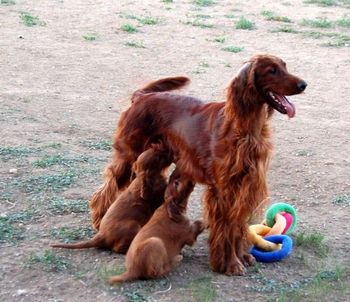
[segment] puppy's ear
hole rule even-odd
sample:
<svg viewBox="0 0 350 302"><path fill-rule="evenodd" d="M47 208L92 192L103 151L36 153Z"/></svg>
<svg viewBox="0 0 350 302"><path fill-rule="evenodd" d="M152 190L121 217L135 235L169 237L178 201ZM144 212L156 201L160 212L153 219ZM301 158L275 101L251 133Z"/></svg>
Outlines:
<svg viewBox="0 0 350 302"><path fill-rule="evenodd" d="M166 206L166 208L169 218L173 221L177 223L178 223L181 221L182 215L178 206L175 201L176 200L171 200L173 201L168 202Z"/></svg>

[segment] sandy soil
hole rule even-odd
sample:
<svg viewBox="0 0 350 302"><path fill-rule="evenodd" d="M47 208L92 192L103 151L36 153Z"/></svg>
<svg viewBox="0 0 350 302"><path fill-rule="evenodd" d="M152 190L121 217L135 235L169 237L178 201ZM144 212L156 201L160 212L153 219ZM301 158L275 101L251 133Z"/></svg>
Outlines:
<svg viewBox="0 0 350 302"><path fill-rule="evenodd" d="M200 6L191 1L136 1L66 0L8 1L2 0L0 6L0 200L0 301L135 301L273 301L346 301L349 294L349 249L350 239L348 223L350 216L350 104L350 40L337 47L324 45L344 35L350 35L349 27L314 28L302 25L303 19L327 18L333 21L350 15L347 1L337 1L338 5L324 7L297 0L283 1L216 1L212 6ZM195 248L185 248L183 264L165 279L110 287L105 278L123 269L123 256L99 250L70 251L50 250L49 243L66 239L77 240L92 236L86 202L101 182L101 171L110 158L109 144L119 115L129 104L128 95L145 82L168 75L188 75L193 81L185 92L206 101L223 100L225 88L244 60L259 52L276 54L286 61L290 71L305 79L309 85L305 93L291 98L297 107L297 115L292 120L276 113L273 118L275 152L269 174L271 202L282 201L295 205L300 219L294 239L300 234L323 234L329 250L322 258L317 251L323 246L297 246L289 258L277 263L257 266L242 277L228 277L210 272L208 264L207 234L202 234ZM201 216L201 187L191 197L189 215L193 218ZM268 10L291 19L292 24L266 20L261 13ZM234 25L242 15L256 24L253 30L237 30ZM38 25L26 26L23 21L24 12L38 18ZM138 31L132 34L121 29L124 24L132 24ZM222 50L228 46L244 47L241 52L235 53ZM274 31L283 26L293 28L297 33ZM79 209L72 210L72 202L79 202ZM343 272L341 278L331 278L339 271Z"/></svg>

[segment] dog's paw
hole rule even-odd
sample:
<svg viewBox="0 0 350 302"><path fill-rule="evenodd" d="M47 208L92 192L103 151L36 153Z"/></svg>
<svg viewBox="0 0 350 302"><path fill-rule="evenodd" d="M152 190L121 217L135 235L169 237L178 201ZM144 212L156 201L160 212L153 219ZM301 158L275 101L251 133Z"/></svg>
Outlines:
<svg viewBox="0 0 350 302"><path fill-rule="evenodd" d="M238 258L236 259L231 261L228 266L225 272L226 275L231 276L235 276L244 275L246 271L246 269L244 265L238 260Z"/></svg>

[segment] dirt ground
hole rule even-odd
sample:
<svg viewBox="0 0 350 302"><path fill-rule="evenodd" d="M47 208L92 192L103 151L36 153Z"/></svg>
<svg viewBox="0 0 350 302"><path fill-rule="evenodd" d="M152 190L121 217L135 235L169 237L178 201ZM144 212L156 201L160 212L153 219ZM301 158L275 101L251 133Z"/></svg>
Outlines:
<svg viewBox="0 0 350 302"><path fill-rule="evenodd" d="M284 1L184 1L40 0L0 0L0 228L0 301L293 301L349 301L350 291L349 225L350 213L350 84L350 1L322 1L333 6L322 6L319 1L288 0ZM291 255L283 261L270 264L258 264L241 277L229 277L211 272L208 263L207 233L202 234L194 248L185 248L183 263L166 278L153 281L143 281L112 287L107 284L106 277L122 272L124 256L101 250L52 250L48 244L59 241L75 241L92 237L87 202L94 191L101 183L101 171L111 157L110 141L119 115L129 104L128 95L145 82L169 75L188 75L193 81L184 93L198 97L206 101L223 100L226 86L246 59L260 52L274 54L286 60L290 71L305 79L309 84L304 94L290 98L297 107L296 118L290 119L276 112L273 118L275 152L269 172L269 183L272 202L283 201L295 206L300 219L293 237L295 246ZM201 217L201 186L191 196L189 212L191 218ZM236 28L241 16L252 22L250 30Z"/></svg>

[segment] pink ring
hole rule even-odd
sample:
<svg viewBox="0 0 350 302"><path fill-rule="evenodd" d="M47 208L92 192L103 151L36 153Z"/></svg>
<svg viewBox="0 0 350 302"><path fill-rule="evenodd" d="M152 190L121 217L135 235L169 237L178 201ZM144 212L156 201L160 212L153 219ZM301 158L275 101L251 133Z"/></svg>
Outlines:
<svg viewBox="0 0 350 302"><path fill-rule="evenodd" d="M293 217L290 213L286 212L281 212L280 214L285 218L286 222L286 226L283 231L282 234L284 234L288 231L291 226L293 222Z"/></svg>

